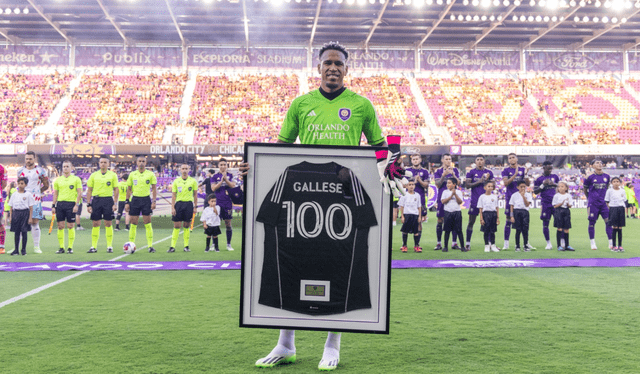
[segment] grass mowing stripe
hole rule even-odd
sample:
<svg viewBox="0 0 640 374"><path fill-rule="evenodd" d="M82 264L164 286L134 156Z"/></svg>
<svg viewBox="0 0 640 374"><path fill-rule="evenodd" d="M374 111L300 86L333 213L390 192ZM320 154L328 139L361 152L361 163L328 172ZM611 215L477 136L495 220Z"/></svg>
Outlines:
<svg viewBox="0 0 640 374"><path fill-rule="evenodd" d="M33 295L59 284L77 277L83 274L90 272L89 270L85 270L50 283L42 286L0 303L0 308L13 303L17 301L21 300L29 296ZM115 261L119 259L124 258L130 254L124 254L108 261ZM153 243L152 244L156 244L168 240L173 236L169 236ZM149 246L145 246L140 248L143 249ZM201 226L199 225L193 228Z"/></svg>

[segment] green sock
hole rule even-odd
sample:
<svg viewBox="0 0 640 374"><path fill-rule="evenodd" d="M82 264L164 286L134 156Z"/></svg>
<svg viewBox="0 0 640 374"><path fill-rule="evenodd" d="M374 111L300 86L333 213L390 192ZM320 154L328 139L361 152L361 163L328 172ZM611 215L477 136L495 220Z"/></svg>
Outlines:
<svg viewBox="0 0 640 374"><path fill-rule="evenodd" d="M153 232L152 223L147 223L149 224L145 224L146 234L147 239L148 247L152 247L153 245Z"/></svg>
<svg viewBox="0 0 640 374"><path fill-rule="evenodd" d="M184 246L187 247L189 246L190 232L189 228L184 228L183 237L184 242Z"/></svg>
<svg viewBox="0 0 640 374"><path fill-rule="evenodd" d="M129 241L136 243L135 242L135 241L137 233L137 225L131 225L129 229Z"/></svg>
<svg viewBox="0 0 640 374"><path fill-rule="evenodd" d="M97 227L93 227L91 236L92 238L92 248L96 248L100 235L100 228L99 226Z"/></svg>
<svg viewBox="0 0 640 374"><path fill-rule="evenodd" d="M68 248L71 249L72 249L74 244L76 233L75 227L68 229L68 244L69 242Z"/></svg>
<svg viewBox="0 0 640 374"><path fill-rule="evenodd" d="M113 245L113 226L108 226L110 227L105 227L106 235L107 247L112 247Z"/></svg>
<svg viewBox="0 0 640 374"><path fill-rule="evenodd" d="M180 231L180 228L174 228L173 230L171 243L171 247L175 248L175 247L177 243Z"/></svg>
<svg viewBox="0 0 640 374"><path fill-rule="evenodd" d="M58 229L57 234L58 239L59 243L59 248L64 248L64 228L62 229Z"/></svg>

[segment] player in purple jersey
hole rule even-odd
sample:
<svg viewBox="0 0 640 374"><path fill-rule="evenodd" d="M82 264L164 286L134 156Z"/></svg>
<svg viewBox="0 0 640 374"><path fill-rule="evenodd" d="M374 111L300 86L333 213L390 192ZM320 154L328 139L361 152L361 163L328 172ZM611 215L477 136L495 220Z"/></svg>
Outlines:
<svg viewBox="0 0 640 374"><path fill-rule="evenodd" d="M415 193L419 195L421 199L421 215L420 230L422 230L422 224L426 219L427 215L426 200L426 190L427 192L429 187L430 181L430 175L428 170L422 167L422 157L419 153L411 154L411 167L406 169L406 171L410 171L412 173L415 184Z"/></svg>
<svg viewBox="0 0 640 374"><path fill-rule="evenodd" d="M606 231L609 241L609 246L612 247L612 228L609 224L609 210L605 201L605 197L611 178L609 175L603 172L601 160L595 159L592 164L595 172L585 179L583 185L585 194L588 200L588 215L589 225L588 229L592 251L597 249L595 241L595 224L599 216L603 217L606 227Z"/></svg>
<svg viewBox="0 0 640 374"><path fill-rule="evenodd" d="M220 217L225 221L227 244L227 250L234 251L231 245L232 231L232 227L231 223L233 210L233 204L227 191L236 187L236 183L233 180L233 174L227 172L228 164L225 158L221 158L218 163L219 173L214 174L211 178L211 188L215 193L217 200L217 205L221 207Z"/></svg>
<svg viewBox="0 0 640 374"><path fill-rule="evenodd" d="M509 242L511 229L510 212L510 207L508 203L512 195L518 192L517 184L526 177L529 170L518 166L518 159L516 153L510 153L508 156L508 161L509 167L505 168L501 173L504 185L506 189L505 198L505 216L506 216L504 232L504 243L503 250L509 250Z"/></svg>
<svg viewBox="0 0 640 374"><path fill-rule="evenodd" d="M543 175L537 178L534 183L534 194L540 195L542 206L540 218L543 223L543 234L547 243L545 249L549 250L553 248L550 239L549 223L554 214L553 198L556 193L556 188L560 179L558 175L551 173L553 169L553 164L549 161L545 161L543 164Z"/></svg>
<svg viewBox="0 0 640 374"><path fill-rule="evenodd" d="M485 168L485 159L483 155L477 155L475 159L476 167L467 173L465 181L465 187L471 190L471 198L470 205L468 210L469 220L466 233L467 237L465 245L466 251L470 250L470 243L474 225L480 210L477 207L477 203L480 196L485 192L484 187L485 183L495 180L492 171Z"/></svg>
<svg viewBox="0 0 640 374"><path fill-rule="evenodd" d="M434 250L441 250L442 248L441 240L443 231L444 215L445 215L444 206L441 202L442 193L446 190L446 183L448 178L455 177L457 181L456 185L460 185L460 174L458 169L453 166L451 154L446 153L441 156L442 167L438 168L434 174L434 178L437 189L437 215L436 213L437 221L436 231L437 237L437 244ZM452 245L452 249L460 249L457 243L457 232L453 230Z"/></svg>

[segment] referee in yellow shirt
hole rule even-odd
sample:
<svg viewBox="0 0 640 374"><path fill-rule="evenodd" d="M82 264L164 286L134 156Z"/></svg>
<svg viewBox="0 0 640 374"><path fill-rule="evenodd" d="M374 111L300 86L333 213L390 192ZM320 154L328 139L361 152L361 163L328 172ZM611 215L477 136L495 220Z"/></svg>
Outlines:
<svg viewBox="0 0 640 374"><path fill-rule="evenodd" d="M73 254L73 246L75 239L75 229L74 227L79 204L82 200L82 182L80 178L70 173L74 165L69 161L64 161L62 167L63 175L59 176L54 183L54 187L52 207L52 215L56 215L57 224L58 228L57 235L59 242L59 250L55 253L60 254L65 254L65 238L64 228L66 220L68 232L68 253Z"/></svg>
<svg viewBox="0 0 640 374"><path fill-rule="evenodd" d="M171 246L167 252L171 253L175 252L175 248L179 236L181 223L183 227L184 251L189 253L190 223L194 214L197 210L197 196L198 184L196 180L189 176L190 166L186 164L182 164L180 168L181 176L175 179L172 185L172 220L174 223L174 227L172 235Z"/></svg>
<svg viewBox="0 0 640 374"><path fill-rule="evenodd" d="M101 219L104 221L105 227L107 246L107 253L113 253L113 231L112 222L114 218L114 213L117 209L118 193L117 185L119 181L115 172L108 170L109 165L109 161L105 156L99 159L99 170L91 174L87 182L87 209L91 216L92 224L92 246L87 253L97 253L96 249L100 234Z"/></svg>
<svg viewBox="0 0 640 374"><path fill-rule="evenodd" d="M137 170L130 173L127 182L127 197L125 201L125 210L130 217L130 222L129 241L134 242L136 237L139 215L142 214L145 227L148 249L149 253L156 253L155 249L152 247L153 243L153 231L151 221L152 210L156 208L157 188L157 179L155 175L152 171L146 170L146 165L147 161L145 156L138 156L136 162L137 166Z"/></svg>

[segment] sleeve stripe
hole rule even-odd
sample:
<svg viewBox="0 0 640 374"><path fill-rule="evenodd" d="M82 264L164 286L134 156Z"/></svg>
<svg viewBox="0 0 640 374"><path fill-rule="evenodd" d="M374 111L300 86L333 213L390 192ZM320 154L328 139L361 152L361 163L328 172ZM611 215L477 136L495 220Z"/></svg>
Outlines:
<svg viewBox="0 0 640 374"><path fill-rule="evenodd" d="M272 195L271 201L274 203L279 203L281 199L282 194L288 171L288 167L283 174L280 177L276 183L273 194Z"/></svg>
<svg viewBox="0 0 640 374"><path fill-rule="evenodd" d="M350 169L350 174L352 181L352 185L353 187L356 204L356 206L361 206L365 204L362 187L361 183L359 181Z"/></svg>

